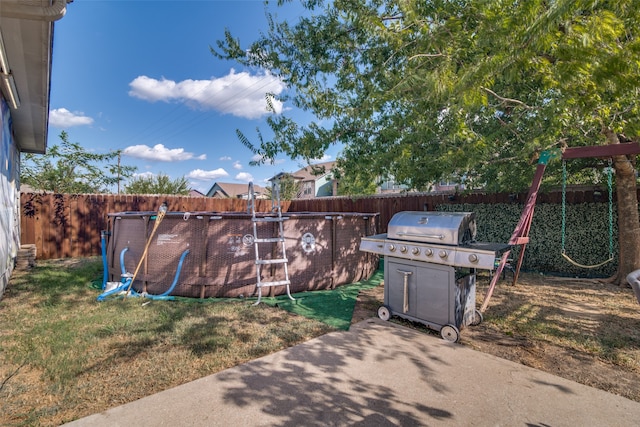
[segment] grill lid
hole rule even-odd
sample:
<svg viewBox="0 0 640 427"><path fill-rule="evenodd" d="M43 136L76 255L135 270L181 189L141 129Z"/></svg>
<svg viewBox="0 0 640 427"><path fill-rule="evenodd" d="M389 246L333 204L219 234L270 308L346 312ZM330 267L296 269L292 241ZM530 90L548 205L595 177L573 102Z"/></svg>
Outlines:
<svg viewBox="0 0 640 427"><path fill-rule="evenodd" d="M434 212L412 211L404 211L395 214L389 222L387 234L389 239L397 239L411 241L452 245L461 245L474 242L476 237L476 225L475 212Z"/></svg>

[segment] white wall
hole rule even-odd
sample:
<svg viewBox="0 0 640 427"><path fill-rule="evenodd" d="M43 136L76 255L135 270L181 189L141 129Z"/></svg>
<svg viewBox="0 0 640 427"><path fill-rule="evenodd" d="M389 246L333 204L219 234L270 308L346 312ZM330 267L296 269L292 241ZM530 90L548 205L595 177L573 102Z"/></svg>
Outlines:
<svg viewBox="0 0 640 427"><path fill-rule="evenodd" d="M11 120L10 111L6 102L0 94L0 225L0 299L3 294L14 266L14 261L20 245L19 208L20 210L19 195L19 154L11 130Z"/></svg>

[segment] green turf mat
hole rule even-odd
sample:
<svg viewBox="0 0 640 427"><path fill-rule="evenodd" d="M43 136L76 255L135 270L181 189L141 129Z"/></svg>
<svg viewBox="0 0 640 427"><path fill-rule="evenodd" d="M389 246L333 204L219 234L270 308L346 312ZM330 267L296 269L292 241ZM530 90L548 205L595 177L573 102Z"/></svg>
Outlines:
<svg viewBox="0 0 640 427"><path fill-rule="evenodd" d="M378 270L367 280L340 286L332 290L324 290L300 292L292 295L296 300L290 300L286 294L273 297L264 297L260 300L265 304L283 309L330 325L338 329L348 330L350 325L358 294L362 290L373 288L383 283L384 275L381 262ZM172 297L171 300L193 303L209 303L233 300L228 298L212 298L200 299L185 297ZM97 279L91 285L97 289L101 289L102 281ZM245 299L251 301L257 301L256 297Z"/></svg>
<svg viewBox="0 0 640 427"><path fill-rule="evenodd" d="M349 329L358 294L362 290L373 288L381 284L383 280L383 270L378 270L367 280L340 286L332 290L325 290L301 292L292 295L296 300L290 300L286 294L275 297L263 297L261 301L266 304L277 307L310 318L326 323L338 329L347 330Z"/></svg>

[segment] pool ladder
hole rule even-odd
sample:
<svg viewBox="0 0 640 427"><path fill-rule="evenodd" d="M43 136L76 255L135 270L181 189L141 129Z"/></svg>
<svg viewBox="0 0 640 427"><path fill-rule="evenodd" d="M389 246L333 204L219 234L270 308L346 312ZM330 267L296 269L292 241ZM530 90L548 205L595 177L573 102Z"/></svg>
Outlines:
<svg viewBox="0 0 640 427"><path fill-rule="evenodd" d="M255 263L256 267L258 299L254 305L258 305L261 301L262 295L262 288L266 287L281 286L286 286L286 293L291 300L296 300L291 296L290 289L290 281L288 269L288 259L286 253L283 222L287 219L282 214L280 199L280 187L279 180L276 179L272 181L272 188L271 195L272 203L271 216L257 217L255 207L255 194L252 181L249 184L248 205L252 216L253 234L253 240L255 251ZM284 279L275 281L262 281L262 266L281 266L284 273ZM277 228L276 235L271 237L260 237L258 234L258 223L265 223L263 222L277 223ZM263 244L276 244L279 257L268 259L264 259L260 257L260 246Z"/></svg>

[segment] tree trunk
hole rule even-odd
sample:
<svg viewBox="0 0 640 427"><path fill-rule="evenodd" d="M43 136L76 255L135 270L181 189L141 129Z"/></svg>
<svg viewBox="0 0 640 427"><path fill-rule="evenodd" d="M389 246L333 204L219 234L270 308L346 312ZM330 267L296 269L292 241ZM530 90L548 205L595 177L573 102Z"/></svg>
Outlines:
<svg viewBox="0 0 640 427"><path fill-rule="evenodd" d="M613 279L615 284L622 286L629 286L626 280L626 276L633 271L640 269L640 222L638 210L636 175L634 156L615 156L612 161L615 169L618 224L619 261L617 272ZM605 130L605 134L609 144L619 143L619 138L612 130Z"/></svg>

